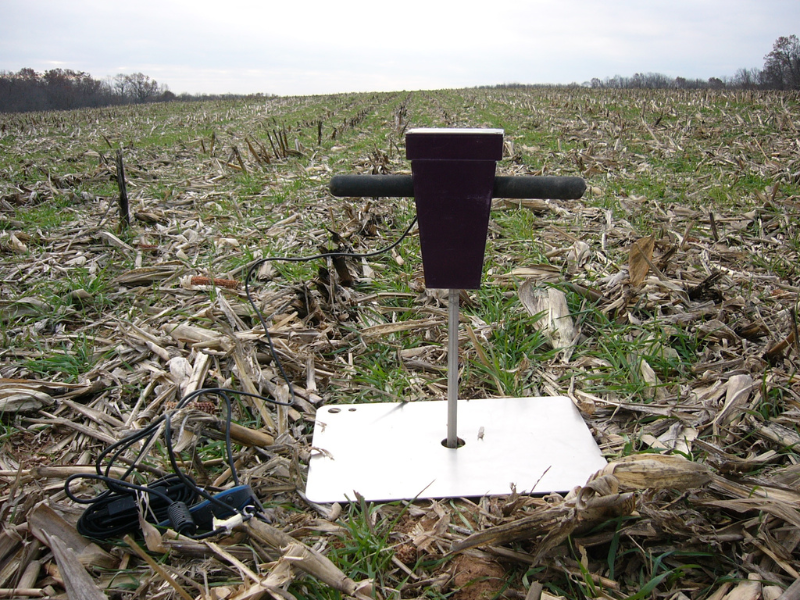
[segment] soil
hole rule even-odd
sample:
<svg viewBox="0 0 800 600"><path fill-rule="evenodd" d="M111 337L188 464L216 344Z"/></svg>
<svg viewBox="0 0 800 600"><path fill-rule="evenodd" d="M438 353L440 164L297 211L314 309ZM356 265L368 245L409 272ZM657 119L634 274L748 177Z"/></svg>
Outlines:
<svg viewBox="0 0 800 600"><path fill-rule="evenodd" d="M506 570L496 562L462 553L452 562L453 586L456 590L452 597L453 600L490 600L496 597L506 586Z"/></svg>

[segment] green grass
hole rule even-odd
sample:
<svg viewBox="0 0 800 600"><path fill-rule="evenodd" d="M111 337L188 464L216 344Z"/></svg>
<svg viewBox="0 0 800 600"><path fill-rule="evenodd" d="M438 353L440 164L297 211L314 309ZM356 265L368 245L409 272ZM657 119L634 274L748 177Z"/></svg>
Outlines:
<svg viewBox="0 0 800 600"><path fill-rule="evenodd" d="M25 361L24 366L38 378L45 379L51 379L68 383L77 383L81 375L89 371L96 363L97 359L94 342L91 338L85 335L80 335L73 338L70 342L64 343L61 348L40 348L41 357Z"/></svg>
<svg viewBox="0 0 800 600"><path fill-rule="evenodd" d="M391 521L386 518L378 519L375 504L367 503L362 499L349 505L347 516L342 521L347 531L347 535L341 539L342 546L332 548L329 558L355 580L380 578L390 563L393 553L389 539L396 519Z"/></svg>
<svg viewBox="0 0 800 600"><path fill-rule="evenodd" d="M489 394L507 397L519 397L530 395L537 385L536 376L537 364L551 359L558 351L549 347L543 334L532 326L542 315L530 316L524 310L515 295L507 299L500 288L486 287L479 296L479 307L469 310L491 326L491 333L487 342L478 338L479 348L472 341L468 364L464 377L465 383L464 387L479 395Z"/></svg>
<svg viewBox="0 0 800 600"><path fill-rule="evenodd" d="M68 222L73 221L79 218L77 214L72 209L73 203L67 196L57 196L51 201L47 201L29 208L24 208L17 209L14 218L24 224L26 231L34 232L39 231L47 232L56 228Z"/></svg>
<svg viewBox="0 0 800 600"><path fill-rule="evenodd" d="M405 512L405 509L386 511L386 507L381 508L358 497L345 509L346 513L339 519L339 523L345 528L345 533L338 535L327 551L327 557L351 579L358 582L368 579L373 581L374 588L379 591L388 587L393 588L395 583L386 578L386 573L389 572L394 551L392 537L396 524ZM343 594L310 578L293 583L289 587L289 591L301 597L322 600L341 600Z"/></svg>

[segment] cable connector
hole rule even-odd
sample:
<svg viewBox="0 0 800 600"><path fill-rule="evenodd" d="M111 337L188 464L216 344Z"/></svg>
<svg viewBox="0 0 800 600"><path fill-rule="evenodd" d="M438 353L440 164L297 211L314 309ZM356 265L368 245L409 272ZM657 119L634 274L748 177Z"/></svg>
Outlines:
<svg viewBox="0 0 800 600"><path fill-rule="evenodd" d="M244 518L242 514L236 512L236 514L226 519L219 519L215 516L212 521L214 531L217 531L223 528L228 535L232 533L232 529L244 523Z"/></svg>
<svg viewBox="0 0 800 600"><path fill-rule="evenodd" d="M180 534L188 535L192 535L197 531L197 526L193 519L188 506L184 502L176 501L168 507L169 520L174 530Z"/></svg>

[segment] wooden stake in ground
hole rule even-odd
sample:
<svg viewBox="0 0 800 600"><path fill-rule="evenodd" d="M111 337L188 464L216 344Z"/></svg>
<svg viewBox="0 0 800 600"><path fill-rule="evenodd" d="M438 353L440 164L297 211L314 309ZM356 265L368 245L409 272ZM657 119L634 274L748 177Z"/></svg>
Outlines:
<svg viewBox="0 0 800 600"><path fill-rule="evenodd" d="M125 229L130 226L129 208L125 177L124 167L121 149L117 149L116 156L116 175L120 196L119 202L120 208L121 228Z"/></svg>

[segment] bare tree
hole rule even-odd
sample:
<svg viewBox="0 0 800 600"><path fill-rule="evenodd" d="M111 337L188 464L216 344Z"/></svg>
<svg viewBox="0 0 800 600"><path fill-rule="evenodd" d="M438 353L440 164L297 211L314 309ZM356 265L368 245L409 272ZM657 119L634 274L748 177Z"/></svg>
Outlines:
<svg viewBox="0 0 800 600"><path fill-rule="evenodd" d="M734 75L731 81L731 85L734 87L744 89L753 89L758 87L760 83L762 75L760 70L756 68L749 69L741 68Z"/></svg>
<svg viewBox="0 0 800 600"><path fill-rule="evenodd" d="M156 80L152 79L148 76L141 73L135 73L128 76L129 94L137 103L143 103L156 98L162 92Z"/></svg>
<svg viewBox="0 0 800 600"><path fill-rule="evenodd" d="M117 95L125 99L128 95L128 76L124 74L119 74L114 77L113 82L113 88Z"/></svg>
<svg viewBox="0 0 800 600"><path fill-rule="evenodd" d="M800 90L800 41L796 35L791 35L787 37L781 36L774 43L772 51L765 56L765 62L763 72L764 83L769 87L784 90Z"/></svg>
<svg viewBox="0 0 800 600"><path fill-rule="evenodd" d="M164 93L168 90L167 86L159 85L157 81L142 73L139 72L131 74L119 74L114 77L113 82L113 87L117 95L126 102L137 103L142 103L159 100Z"/></svg>

